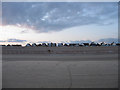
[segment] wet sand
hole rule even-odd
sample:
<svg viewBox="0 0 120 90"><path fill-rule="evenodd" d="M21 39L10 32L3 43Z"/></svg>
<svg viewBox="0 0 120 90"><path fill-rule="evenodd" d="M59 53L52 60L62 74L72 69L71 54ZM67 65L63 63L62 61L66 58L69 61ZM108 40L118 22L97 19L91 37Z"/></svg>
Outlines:
<svg viewBox="0 0 120 90"><path fill-rule="evenodd" d="M42 47L38 49L36 48L19 49L21 48L4 48L3 51L3 63L2 61L3 67L3 88L117 88L118 86L118 60L117 47L89 47L70 47L68 48L64 47L56 48L52 47L50 48ZM50 53L46 50L51 49L52 52ZM32 49L34 53L29 53ZM23 50L22 53L18 51ZM8 51L9 49L9 53L5 53ZM44 51L44 53L40 52ZM28 54L25 52L29 52ZM37 52L37 53L34 52L38 51ZM11 51L14 50L16 51Z"/></svg>

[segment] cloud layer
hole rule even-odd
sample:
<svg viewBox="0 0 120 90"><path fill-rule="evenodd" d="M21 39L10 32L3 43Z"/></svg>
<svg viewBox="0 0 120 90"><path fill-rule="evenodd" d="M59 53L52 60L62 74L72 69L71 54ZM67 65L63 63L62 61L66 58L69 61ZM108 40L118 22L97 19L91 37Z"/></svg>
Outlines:
<svg viewBox="0 0 120 90"><path fill-rule="evenodd" d="M0 42L18 42L22 43L27 41L27 40L15 39L10 39L6 40L0 40Z"/></svg>
<svg viewBox="0 0 120 90"><path fill-rule="evenodd" d="M118 39L116 38L103 38L105 39L100 39L96 41L95 40L94 42L98 43L103 42L110 43L114 42L117 43L118 41ZM89 43L93 42L93 41L89 40L76 40L72 41L62 41L58 43ZM0 40L0 42L3 42L1 43L6 42L11 43L14 42L18 42L16 43L20 42L19 43L29 42L27 40L15 39L9 39L7 40ZM51 43L51 41L39 41L37 42L30 42L33 43Z"/></svg>
<svg viewBox="0 0 120 90"><path fill-rule="evenodd" d="M110 3L106 2L102 3L96 3L90 2L85 3L63 2L39 2L35 3L29 2L3 2L2 7L2 11L3 17L2 19L3 25L16 25L20 27L22 27L20 26L32 28L40 32L59 31L68 28L83 25L95 24L98 25L106 25L114 23L117 18L118 7L117 3Z"/></svg>
<svg viewBox="0 0 120 90"><path fill-rule="evenodd" d="M118 41L118 39L116 38L102 38L104 39L95 40L97 41L87 40L75 40L71 41L73 40L67 41L62 41L58 43L89 43L94 42L98 43L102 42L109 43L115 42L116 44ZM52 43L49 41L38 41L40 42L36 42L39 43Z"/></svg>

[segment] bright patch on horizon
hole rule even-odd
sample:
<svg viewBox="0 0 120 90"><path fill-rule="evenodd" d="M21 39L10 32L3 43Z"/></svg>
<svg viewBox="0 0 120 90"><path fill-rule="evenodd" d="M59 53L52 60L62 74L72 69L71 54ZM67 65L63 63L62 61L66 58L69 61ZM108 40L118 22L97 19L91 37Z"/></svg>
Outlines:
<svg viewBox="0 0 120 90"><path fill-rule="evenodd" d="M29 32L34 33L34 30L33 30L29 28L21 27L21 25L17 24L17 26L13 25L0 26L0 35L1 33L0 38L5 39L13 38L21 36L19 35L21 34L22 36L22 33L31 33Z"/></svg>

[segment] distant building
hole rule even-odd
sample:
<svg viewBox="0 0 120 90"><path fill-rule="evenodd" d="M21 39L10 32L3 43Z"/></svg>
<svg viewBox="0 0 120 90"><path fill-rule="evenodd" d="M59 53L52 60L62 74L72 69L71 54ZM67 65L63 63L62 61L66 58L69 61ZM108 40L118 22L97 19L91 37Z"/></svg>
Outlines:
<svg viewBox="0 0 120 90"><path fill-rule="evenodd" d="M98 43L95 45L100 46L102 46Z"/></svg>
<svg viewBox="0 0 120 90"><path fill-rule="evenodd" d="M32 47L36 47L37 46L35 42L34 44L33 42Z"/></svg>
<svg viewBox="0 0 120 90"><path fill-rule="evenodd" d="M32 45L28 43L27 45L26 43L26 47L28 47Z"/></svg>
<svg viewBox="0 0 120 90"><path fill-rule="evenodd" d="M38 44L37 46L42 46L42 44Z"/></svg>
<svg viewBox="0 0 120 90"><path fill-rule="evenodd" d="M83 43L84 46L89 46L89 43Z"/></svg>
<svg viewBox="0 0 120 90"><path fill-rule="evenodd" d="M56 47L58 45L55 43L48 43L48 46L51 47Z"/></svg>
<svg viewBox="0 0 120 90"><path fill-rule="evenodd" d="M5 47L7 45L0 45L0 46Z"/></svg>
<svg viewBox="0 0 120 90"><path fill-rule="evenodd" d="M78 43L77 42L75 46L77 47L81 44Z"/></svg>
<svg viewBox="0 0 120 90"><path fill-rule="evenodd" d="M120 43L116 43L117 46L120 46Z"/></svg>
<svg viewBox="0 0 120 90"><path fill-rule="evenodd" d="M107 46L108 45L104 42L100 42L102 43L99 45L103 46Z"/></svg>
<svg viewBox="0 0 120 90"><path fill-rule="evenodd" d="M113 42L112 41L111 46L116 46L116 44L117 43Z"/></svg>
<svg viewBox="0 0 120 90"><path fill-rule="evenodd" d="M83 44L79 44L79 46L85 46Z"/></svg>
<svg viewBox="0 0 120 90"><path fill-rule="evenodd" d="M43 47L47 46L46 43L42 43L42 46L45 46Z"/></svg>
<svg viewBox="0 0 120 90"><path fill-rule="evenodd" d="M51 43L47 43L48 47L51 47L52 46Z"/></svg>
<svg viewBox="0 0 120 90"><path fill-rule="evenodd" d="M11 46L9 43L7 46Z"/></svg>
<svg viewBox="0 0 120 90"><path fill-rule="evenodd" d="M65 43L64 46L69 46L69 45Z"/></svg>
<svg viewBox="0 0 120 90"><path fill-rule="evenodd" d="M56 47L56 43L52 43L52 47Z"/></svg>
<svg viewBox="0 0 120 90"><path fill-rule="evenodd" d="M21 47L23 45L12 45L10 46L17 47Z"/></svg>
<svg viewBox="0 0 120 90"><path fill-rule="evenodd" d="M93 42L92 43L91 41L90 46L97 46L97 44Z"/></svg>
<svg viewBox="0 0 120 90"><path fill-rule="evenodd" d="M59 47L63 46L63 43L58 43L58 47Z"/></svg>
<svg viewBox="0 0 120 90"><path fill-rule="evenodd" d="M70 43L69 46L79 46L79 43Z"/></svg>

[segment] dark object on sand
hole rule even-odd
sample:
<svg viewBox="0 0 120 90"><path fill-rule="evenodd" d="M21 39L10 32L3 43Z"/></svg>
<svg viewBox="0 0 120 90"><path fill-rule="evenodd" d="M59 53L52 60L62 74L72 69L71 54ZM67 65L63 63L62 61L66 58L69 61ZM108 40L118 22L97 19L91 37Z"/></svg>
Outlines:
<svg viewBox="0 0 120 90"><path fill-rule="evenodd" d="M115 44L118 46L120 46L120 43Z"/></svg>
<svg viewBox="0 0 120 90"><path fill-rule="evenodd" d="M51 50L48 50L48 52L51 52Z"/></svg>

